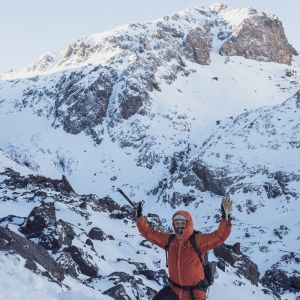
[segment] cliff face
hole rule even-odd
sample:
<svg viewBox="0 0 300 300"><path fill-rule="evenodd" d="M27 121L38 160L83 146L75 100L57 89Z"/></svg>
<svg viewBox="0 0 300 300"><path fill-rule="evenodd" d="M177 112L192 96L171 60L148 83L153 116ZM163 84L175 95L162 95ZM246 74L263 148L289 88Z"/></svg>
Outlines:
<svg viewBox="0 0 300 300"><path fill-rule="evenodd" d="M281 22L275 17L270 17L265 14L255 15L248 18L241 23L236 31L232 33L228 40L224 43L220 49L220 54L225 55L233 56L235 55L260 61L264 61L273 62L290 65L292 60L293 55L298 55L297 51L289 44L284 32L284 29Z"/></svg>

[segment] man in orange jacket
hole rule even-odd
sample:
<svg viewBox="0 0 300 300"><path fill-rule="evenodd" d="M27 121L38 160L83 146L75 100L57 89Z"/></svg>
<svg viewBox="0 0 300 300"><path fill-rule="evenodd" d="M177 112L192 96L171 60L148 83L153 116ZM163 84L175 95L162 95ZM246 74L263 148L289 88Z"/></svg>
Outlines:
<svg viewBox="0 0 300 300"><path fill-rule="evenodd" d="M173 216L172 221L175 233L174 241L170 245L168 251L168 259L169 285L163 288L152 300L206 300L206 289L203 285L205 276L202 264L194 248L191 244L190 238L193 233L193 222L190 213L183 211L177 211ZM231 221L232 201L228 198L224 198L221 205L222 213L222 219L217 230L211 233L203 233L195 234L195 241L201 253L203 260L207 251L221 245L227 238L231 231ZM149 241L164 249L168 245L170 234L152 229L148 223L145 217L142 216L142 204L137 202L136 207L136 221L139 232Z"/></svg>

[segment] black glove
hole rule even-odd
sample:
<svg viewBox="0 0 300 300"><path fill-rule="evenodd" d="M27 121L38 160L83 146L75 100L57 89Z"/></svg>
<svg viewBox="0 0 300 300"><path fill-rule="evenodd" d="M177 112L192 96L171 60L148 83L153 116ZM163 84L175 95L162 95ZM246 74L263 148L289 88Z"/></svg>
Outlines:
<svg viewBox="0 0 300 300"><path fill-rule="evenodd" d="M142 202L138 202L136 205L136 217L138 217L142 216Z"/></svg>

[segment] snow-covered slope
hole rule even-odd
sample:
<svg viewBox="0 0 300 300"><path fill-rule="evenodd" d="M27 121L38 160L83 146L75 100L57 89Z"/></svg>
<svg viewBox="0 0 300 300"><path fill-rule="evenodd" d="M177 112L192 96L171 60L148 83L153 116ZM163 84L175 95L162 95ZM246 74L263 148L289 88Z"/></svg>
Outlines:
<svg viewBox="0 0 300 300"><path fill-rule="evenodd" d="M60 200L54 206L63 214L59 217L76 227L77 236L75 245L85 248L78 232L82 230L84 238L90 226L98 226L117 238L95 245L96 253L88 251L98 268L102 270L101 277L90 284L102 292L109 287L109 275L115 271L125 271L138 280L128 261L121 267L116 259L134 257L141 241L129 216L124 230L123 221L111 220L106 212L99 222L99 212L92 209L86 215L78 206L84 200L92 203L109 196L121 205L125 202L115 191L120 186L135 200L146 199L145 213L156 213L168 222L176 207L192 210L197 228L209 231L215 228L218 219L220 196L230 192L235 202L235 229L228 242L232 244L240 241L242 251L258 264L258 268L266 283L275 282L276 292L283 279L288 281L291 276L299 276L297 265L299 246L296 242L299 238L299 124L299 83L300 65L297 53L288 43L281 23L277 18L252 9L237 9L215 4L211 8L193 7L172 16L144 24L131 24L103 33L82 38L55 54L46 54L25 69L0 75L0 156L2 199L7 199L1 217L13 214L23 218L27 217L32 208L46 202L52 202L56 195ZM68 186L65 179L52 179L55 193L43 198L26 184L22 191L14 191L15 180L9 186L5 178L18 176L4 170L8 167L26 176L30 174L59 178L65 175L79 194L96 194L96 197L73 195L74 207L66 200L69 195L60 196L60 186ZM231 285L229 293L241 299L231 282L238 284L235 273L228 267L211 293L218 299L223 284ZM139 256L134 262L145 262L147 269L159 271L154 262L162 258L164 254L144 247L142 252L149 257ZM141 276L144 300L152 293L146 287L157 290L160 286L155 280L145 281ZM255 288L247 282L243 299L253 299L252 292L261 293L261 288ZM132 296L138 289L139 281L125 286L126 293ZM112 259L105 262L97 256L100 252ZM273 278L276 271L282 275L278 281ZM256 298L269 300L270 296L260 296ZM28 181L32 184L36 177L29 177Z"/></svg>
<svg viewBox="0 0 300 300"><path fill-rule="evenodd" d="M0 267L4 275L1 277L0 288L4 290L3 296L9 294L15 299L37 299L42 296L46 299L90 299L94 297L105 299L151 299L154 293L164 285L167 279L165 269L165 259L164 252L147 242L139 235L135 225L132 210L127 206L120 206L108 197L101 199L94 195L81 196L69 190L65 182L38 176L22 176L9 168L0 174L2 179L0 186L1 203L0 234L0 250L15 250L12 254L0 254ZM268 290L260 284L253 285L244 274L238 275L243 269L237 266L232 267L226 262L226 271L219 270L219 277L211 291L210 299L219 298L226 288L228 295L234 295L231 299L239 299L242 294L244 299L252 299L253 292L262 299L273 299ZM165 230L160 221L158 215L148 214L148 218L153 225ZM41 250L37 244L47 249L53 260L40 254ZM31 294L27 294L29 280L31 284ZM248 263L239 255L242 263ZM244 271L249 275L249 271L244 266ZM245 286L242 292L238 286ZM27 269L33 270L35 274L30 273ZM47 277L51 279L52 283L46 280Z"/></svg>

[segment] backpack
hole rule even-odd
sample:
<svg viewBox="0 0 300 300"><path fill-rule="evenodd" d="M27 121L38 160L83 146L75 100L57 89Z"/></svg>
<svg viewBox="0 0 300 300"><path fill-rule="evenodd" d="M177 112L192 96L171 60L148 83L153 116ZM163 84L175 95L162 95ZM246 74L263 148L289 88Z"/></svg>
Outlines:
<svg viewBox="0 0 300 300"><path fill-rule="evenodd" d="M200 232L194 230L192 235L190 236L189 240L193 248L197 254L202 264L203 269L205 276L204 280L203 281L203 285L208 287L214 283L214 280L216 272L216 267L215 262L209 262L208 260L208 256L207 252L205 253L204 260L202 259L202 255L200 250L197 245L195 238L195 234L200 234ZM165 249L166 257L166 267L168 267L168 251L170 246L176 235L174 234L170 234L168 242L164 249Z"/></svg>

